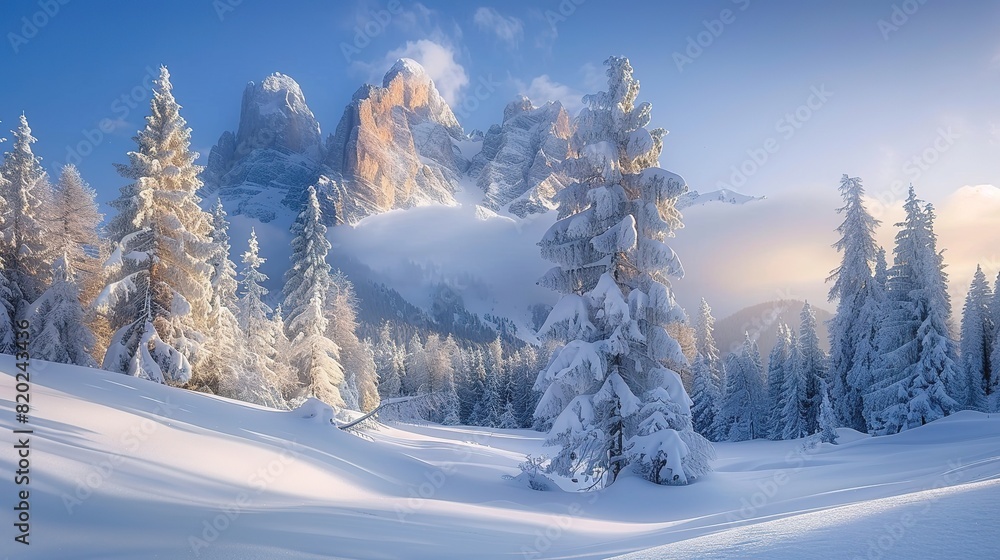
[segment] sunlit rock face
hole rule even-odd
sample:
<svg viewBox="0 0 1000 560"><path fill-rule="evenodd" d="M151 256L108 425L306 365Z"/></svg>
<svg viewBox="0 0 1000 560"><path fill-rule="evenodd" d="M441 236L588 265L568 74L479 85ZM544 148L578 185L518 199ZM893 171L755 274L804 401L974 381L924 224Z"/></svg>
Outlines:
<svg viewBox="0 0 1000 560"><path fill-rule="evenodd" d="M411 59L400 59L385 76L381 87L369 85L361 87L346 108L334 135L328 139L325 162L341 183L336 203L344 221L353 222L367 215L393 209L436 203L455 204L454 194L459 179L470 163L462 157L455 143L466 139L462 127L422 67Z"/></svg>

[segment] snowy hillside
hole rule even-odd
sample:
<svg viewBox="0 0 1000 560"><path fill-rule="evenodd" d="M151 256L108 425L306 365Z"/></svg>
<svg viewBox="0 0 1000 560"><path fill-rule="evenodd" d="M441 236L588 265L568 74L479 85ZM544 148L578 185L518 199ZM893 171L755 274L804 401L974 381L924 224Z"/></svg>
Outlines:
<svg viewBox="0 0 1000 560"><path fill-rule="evenodd" d="M840 445L807 446L802 440L717 444L716 472L689 487L659 487L629 475L600 493L536 492L504 480L528 454L546 453L539 432L398 425L354 435L335 429L318 409L280 412L104 372L35 361L32 368L32 415L28 425L14 425L13 402L2 400L0 416L5 448L14 444L13 428L30 428L30 547L4 545L17 558L173 558L271 559L276 558L601 558L635 552L630 558L899 558L932 557L996 558L1000 553L995 527L978 523L1000 499L1000 418L967 411L899 435L872 438L842 429ZM14 394L13 359L0 355L0 391ZM0 488L9 501L19 488L6 476ZM5 472L16 471L12 452L0 455Z"/></svg>

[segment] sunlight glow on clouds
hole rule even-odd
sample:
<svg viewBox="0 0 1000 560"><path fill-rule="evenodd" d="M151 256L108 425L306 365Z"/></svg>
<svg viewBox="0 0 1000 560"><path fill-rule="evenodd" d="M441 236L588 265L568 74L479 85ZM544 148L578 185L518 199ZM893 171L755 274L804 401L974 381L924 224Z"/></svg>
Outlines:
<svg viewBox="0 0 1000 560"><path fill-rule="evenodd" d="M442 96L450 105L454 105L458 99L461 90L470 82L464 67L454 59L456 54L454 48L426 39L415 41L408 41L405 46L389 52L385 58L385 64L382 72L387 71L398 58L412 58L422 65L435 84Z"/></svg>

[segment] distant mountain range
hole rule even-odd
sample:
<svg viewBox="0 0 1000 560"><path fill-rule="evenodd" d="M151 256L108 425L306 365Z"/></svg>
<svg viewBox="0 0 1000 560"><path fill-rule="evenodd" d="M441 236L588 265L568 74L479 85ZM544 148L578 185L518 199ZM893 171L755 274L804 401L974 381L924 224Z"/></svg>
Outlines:
<svg viewBox="0 0 1000 560"><path fill-rule="evenodd" d="M721 354L725 355L740 349L748 332L756 340L766 367L768 355L776 343L778 323L784 322L798 332L800 322L800 313L805 302L800 300L775 300L747 307L729 316L716 321L714 335ZM817 331L822 349L829 351L829 341L827 323L833 316L832 312L812 305L817 321Z"/></svg>
<svg viewBox="0 0 1000 560"><path fill-rule="evenodd" d="M398 264L429 272L423 276L379 277L371 247L363 251L351 247L352 235L343 236L334 252L360 261L344 268L365 271L363 292L404 300L431 314L416 321L435 320L431 308L443 285L448 287L467 309L509 332L515 323L520 337L530 339L530 308L541 299L498 296L489 284L498 280L496 272L479 261L501 258L529 262L523 277L505 278L507 286L524 283L526 293L533 289L540 264L535 233L548 227L537 220L552 220L557 194L571 181L562 168L571 151L573 119L559 102L545 102L538 106L523 96L506 105L501 123L468 135L422 66L411 59L399 59L384 76L381 85L362 85L347 105L334 133L325 137L297 81L279 72L245 88L236 130L224 132L208 157L201 194L207 204L219 197L234 222L234 258L243 251L240 241L251 227L267 233L260 243L275 298L287 260L286 232L300 209L309 185L317 186L327 225L354 228L377 216L379 222L368 229L382 234L375 252L405 243L409 249ZM445 240L485 240L464 264L466 270L449 270L428 256L434 230ZM690 192L677 201L679 208L716 201L741 205L757 199L730 191ZM408 215L410 210L429 207L462 208L458 214L444 216L438 211ZM361 298L361 317L382 316L365 310L384 305ZM442 232L443 222L460 221L463 228ZM498 230L512 241L494 244L492 237ZM461 321L483 337L473 317ZM428 235L426 246L413 242Z"/></svg>

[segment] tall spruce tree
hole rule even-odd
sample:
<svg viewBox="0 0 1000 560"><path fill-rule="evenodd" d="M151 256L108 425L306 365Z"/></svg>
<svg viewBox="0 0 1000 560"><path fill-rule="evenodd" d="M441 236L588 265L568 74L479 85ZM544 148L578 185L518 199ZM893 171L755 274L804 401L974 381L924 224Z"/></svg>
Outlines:
<svg viewBox="0 0 1000 560"><path fill-rule="evenodd" d="M858 323L858 343L856 349L857 355L848 374L848 382L853 390L863 397L871 391L875 383L875 376L882 359L882 352L879 345L883 324L888 307L886 287L887 279L887 266L885 250L880 247L876 257L875 271L866 293ZM869 409L863 407L863 415L865 422L865 432L871 432L875 426Z"/></svg>
<svg viewBox="0 0 1000 560"><path fill-rule="evenodd" d="M200 208L196 192L202 185L198 177L202 167L193 164L198 154L190 150L190 130L179 113L180 107L174 98L167 68L161 67L144 129L134 138L138 149L128 153L129 165L117 164L118 173L133 182L121 188L121 195L110 205L119 212L109 222L107 231L115 249L106 263L109 281L99 299L98 306L107 316L113 335L103 363L104 369L177 384L187 382L192 374L192 365L204 357L200 352L212 294L210 260L213 254L211 217Z"/></svg>
<svg viewBox="0 0 1000 560"><path fill-rule="evenodd" d="M287 311L286 330L291 343L291 365L298 371L303 395L312 396L332 406L341 407L345 405L339 387L344 381L344 374L340 361L340 348L327 336L328 320L326 316L326 301L331 284L330 267L326 260L330 247L315 188L310 185L305 206L292 228L294 236L292 243L291 268L286 272L284 289L285 307Z"/></svg>
<svg viewBox="0 0 1000 560"><path fill-rule="evenodd" d="M992 291L981 268L978 265L965 301L961 325L961 374L965 379L963 384L966 389L965 394L957 393L951 396L963 407L978 410L987 409L986 388L989 384L992 367L991 358L994 328L990 311L990 303L993 296Z"/></svg>
<svg viewBox="0 0 1000 560"><path fill-rule="evenodd" d="M706 300L702 298L700 304L698 319L695 323L695 332L697 348L697 353L703 357L711 373L713 382L720 393L723 388L724 371L723 362L714 335L714 329L715 319Z"/></svg>
<svg viewBox="0 0 1000 560"><path fill-rule="evenodd" d="M784 406L784 383L786 372L791 365L789 361L790 354L791 334L789 327L782 322L778 325L776 343L769 355L768 364L768 372L766 377L769 408L769 416L768 437L773 440L780 440L782 436L781 412Z"/></svg>
<svg viewBox="0 0 1000 560"><path fill-rule="evenodd" d="M799 345L797 335L793 332L790 340L788 366L784 372L782 403L780 417L781 439L787 440L800 438L809 435L806 423L807 400L806 395L806 381L803 368L799 367L800 357Z"/></svg>
<svg viewBox="0 0 1000 560"><path fill-rule="evenodd" d="M56 260L53 267L52 284L26 311L30 326L30 357L48 361L92 367L98 366L91 355L96 340L86 324L83 307L80 301L80 292L76 282L74 272L68 263L69 258L63 257Z"/></svg>
<svg viewBox="0 0 1000 560"><path fill-rule="evenodd" d="M10 291L8 306L13 310L14 319L25 319L27 307L38 298L51 281L52 246L48 244L47 214L51 207L51 187L38 157L33 154L31 145L37 141L32 135L26 117L22 114L17 128L12 131L14 138L12 149L5 156L0 171L5 180L0 183L0 197L5 201L3 218L0 222L0 256L4 264Z"/></svg>
<svg viewBox="0 0 1000 560"><path fill-rule="evenodd" d="M282 331L283 327L271 317L272 311L263 300L269 291L262 285L269 278L259 270L266 260L259 255L259 244L255 232L252 228L248 244L248 248L241 258L243 266L240 283L242 294L238 302L237 320L243 336L245 355L242 365L244 373L240 377L243 392L254 396L256 402L277 408L287 408L284 396L294 390L296 381L286 361L287 357L279 348L280 340L287 342ZM250 384L258 380L260 384L258 388Z"/></svg>
<svg viewBox="0 0 1000 560"><path fill-rule="evenodd" d="M876 374L873 390L864 397L865 408L877 434L890 434L916 427L950 414L959 405L949 393L955 388L958 377L954 343L950 336L948 326L950 307L942 256L937 250L933 225L934 217L933 208L917 199L912 185L904 208L906 212L905 220L898 224L893 266L887 281L888 299L886 317L879 341L882 358Z"/></svg>
<svg viewBox="0 0 1000 560"><path fill-rule="evenodd" d="M747 333L741 352L729 354L726 360L726 386L719 414L720 422L720 432L727 441L743 441L767 437L769 420L767 392L763 375L761 359L757 345Z"/></svg>
<svg viewBox="0 0 1000 560"><path fill-rule="evenodd" d="M97 232L103 219L96 201L96 193L83 179L75 165L69 164L63 167L53 193L51 209L51 225L47 228L50 239L50 245L61 249L65 254L66 264L75 271L84 303L89 305L103 287L104 276L101 259L101 251L103 243Z"/></svg>
<svg viewBox="0 0 1000 560"><path fill-rule="evenodd" d="M819 415L822 402L822 395L820 389L823 383L827 381L828 357L820 346L815 315L810 304L806 301L800 314L799 345L799 360L797 367L801 370L800 374L805 384L804 409L806 428L808 434L816 433L819 429Z"/></svg>
<svg viewBox="0 0 1000 560"><path fill-rule="evenodd" d="M550 464L550 471L563 475L582 476L594 486L611 485L624 467L635 463L651 481L685 484L703 473L710 447L691 427L690 402L677 373L667 368L666 363L687 363L677 342L668 335L665 326L684 319L670 292L668 277L682 275L681 263L664 241L682 222L674 201L688 189L682 177L655 167L662 148L663 129L647 130L652 106L635 103L640 88L627 58L613 57L607 60L608 91L586 96L571 143L578 157L567 161L567 169L576 180L560 192L559 220L547 231L540 244L543 257L557 264L538 283L563 294L541 330L555 329L569 341L539 375L535 386L542 394L534 416L553 420L547 443L560 447Z"/></svg>
<svg viewBox="0 0 1000 560"><path fill-rule="evenodd" d="M836 211L845 217L836 231L842 236L833 246L843 254L840 266L833 270L828 280L834 282L829 293L829 301L837 301L837 311L829 326L830 350L830 379L832 390L832 399L837 415L845 426L861 431L866 429L863 411L862 394L847 381L858 355L859 337L864 331L864 326L860 323L862 310L872 281L872 270L878 251L875 241L875 232L880 223L865 208L863 200L865 192L860 178L844 174L839 188L845 204Z"/></svg>

